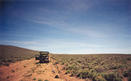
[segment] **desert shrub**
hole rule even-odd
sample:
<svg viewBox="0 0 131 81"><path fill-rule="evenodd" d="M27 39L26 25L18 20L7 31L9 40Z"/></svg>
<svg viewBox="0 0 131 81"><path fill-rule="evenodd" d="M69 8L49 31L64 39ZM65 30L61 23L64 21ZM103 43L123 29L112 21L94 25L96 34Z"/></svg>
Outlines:
<svg viewBox="0 0 131 81"><path fill-rule="evenodd" d="M96 77L97 75L97 73L92 70L85 69L83 70L80 69L77 74L77 77L84 79L88 78L92 78L92 79Z"/></svg>
<svg viewBox="0 0 131 81"><path fill-rule="evenodd" d="M9 76L5 77L8 79L11 77Z"/></svg>
<svg viewBox="0 0 131 81"><path fill-rule="evenodd" d="M92 80L88 78L86 79L84 80L86 81L92 81Z"/></svg>
<svg viewBox="0 0 131 81"><path fill-rule="evenodd" d="M104 68L103 68L99 66L96 68L95 69L98 73L101 72L99 73L104 72Z"/></svg>
<svg viewBox="0 0 131 81"><path fill-rule="evenodd" d="M106 74L101 75L108 81L122 81L122 79L118 74L114 73L110 73Z"/></svg>
<svg viewBox="0 0 131 81"><path fill-rule="evenodd" d="M33 80L36 80L36 78L33 78Z"/></svg>
<svg viewBox="0 0 131 81"><path fill-rule="evenodd" d="M3 65L7 66L11 65L9 63L4 63Z"/></svg>
<svg viewBox="0 0 131 81"><path fill-rule="evenodd" d="M45 80L43 81L47 81L49 80Z"/></svg>
<svg viewBox="0 0 131 81"><path fill-rule="evenodd" d="M124 71L123 74L124 77L128 77L128 71Z"/></svg>
<svg viewBox="0 0 131 81"><path fill-rule="evenodd" d="M93 78L91 79L95 80L95 78L99 75L95 72L89 72L88 77L89 78Z"/></svg>
<svg viewBox="0 0 131 81"><path fill-rule="evenodd" d="M59 63L62 65L64 65L64 62Z"/></svg>
<svg viewBox="0 0 131 81"><path fill-rule="evenodd" d="M77 70L72 70L71 73L70 77L71 76L75 76L79 73L78 72Z"/></svg>
<svg viewBox="0 0 131 81"><path fill-rule="evenodd" d="M15 72L16 71L12 69L11 72Z"/></svg>
<svg viewBox="0 0 131 81"><path fill-rule="evenodd" d="M55 62L53 65L60 64L57 62Z"/></svg>
<svg viewBox="0 0 131 81"><path fill-rule="evenodd" d="M129 81L131 81L131 77L129 75L128 80Z"/></svg>
<svg viewBox="0 0 131 81"><path fill-rule="evenodd" d="M76 76L78 72L79 69L76 65L72 64L73 65L69 65L65 67L66 72L64 73L66 74L70 73L71 75L69 76Z"/></svg>
<svg viewBox="0 0 131 81"><path fill-rule="evenodd" d="M7 62L12 62L12 60L8 59Z"/></svg>
<svg viewBox="0 0 131 81"><path fill-rule="evenodd" d="M129 69L128 70L128 81L131 81L131 68Z"/></svg>
<svg viewBox="0 0 131 81"><path fill-rule="evenodd" d="M88 74L90 72L87 70L80 70L78 74L77 73L77 77L84 79L88 78Z"/></svg>
<svg viewBox="0 0 131 81"><path fill-rule="evenodd" d="M77 66L73 64L74 65L70 65L65 68L67 70L77 70Z"/></svg>
<svg viewBox="0 0 131 81"><path fill-rule="evenodd" d="M24 68L28 66L24 65Z"/></svg>
<svg viewBox="0 0 131 81"><path fill-rule="evenodd" d="M38 81L42 81L42 79L38 79Z"/></svg>
<svg viewBox="0 0 131 81"><path fill-rule="evenodd" d="M129 57L126 59L130 61L131 59L131 57Z"/></svg>
<svg viewBox="0 0 131 81"><path fill-rule="evenodd" d="M101 76L97 76L93 78L93 81L107 81Z"/></svg>
<svg viewBox="0 0 131 81"><path fill-rule="evenodd" d="M122 65L115 63L109 67L111 68L109 69L118 69L124 67Z"/></svg>
<svg viewBox="0 0 131 81"><path fill-rule="evenodd" d="M79 60L76 62L81 63L83 62Z"/></svg>
<svg viewBox="0 0 131 81"><path fill-rule="evenodd" d="M131 79L131 69L127 69L129 70L123 72L123 76L126 77L127 77L129 78L127 79ZM129 80L129 81L130 81L131 80Z"/></svg>
<svg viewBox="0 0 131 81"><path fill-rule="evenodd" d="M70 70L66 70L65 74L69 74L70 72Z"/></svg>
<svg viewBox="0 0 131 81"><path fill-rule="evenodd" d="M111 54L109 55L55 55L53 56L56 61L63 65L64 63L64 67L63 70L66 70L65 74L71 74L71 76L76 76L83 79L87 80L89 79L93 81L122 81L122 76L127 77L127 75L130 80L130 77L128 76L131 76L131 71L127 69L131 68L130 67L130 62L129 62L131 58L131 56L129 55L117 55ZM124 74L119 73L124 71L125 70L127 71L123 73Z"/></svg>

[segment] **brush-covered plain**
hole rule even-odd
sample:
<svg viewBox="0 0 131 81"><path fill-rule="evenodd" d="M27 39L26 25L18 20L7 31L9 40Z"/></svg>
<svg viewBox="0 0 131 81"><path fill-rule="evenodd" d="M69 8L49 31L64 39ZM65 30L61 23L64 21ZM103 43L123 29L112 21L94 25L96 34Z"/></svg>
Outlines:
<svg viewBox="0 0 131 81"><path fill-rule="evenodd" d="M64 70L66 71L65 74L70 74L68 75L72 76L87 80L88 81L124 81L124 79L129 80L127 81L131 81L131 55L127 54L128 55L122 54L109 54L105 55L107 54L93 55L55 55L55 54L50 57L57 61L53 64L60 64L64 66L63 69Z"/></svg>

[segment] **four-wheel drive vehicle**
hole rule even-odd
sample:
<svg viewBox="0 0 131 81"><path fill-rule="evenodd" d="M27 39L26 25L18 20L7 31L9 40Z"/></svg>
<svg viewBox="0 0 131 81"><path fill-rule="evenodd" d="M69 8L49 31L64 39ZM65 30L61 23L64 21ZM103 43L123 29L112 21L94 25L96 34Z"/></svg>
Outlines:
<svg viewBox="0 0 131 81"><path fill-rule="evenodd" d="M36 56L35 58L37 61L38 59L40 63L49 63L49 52L45 51L41 51L39 56Z"/></svg>

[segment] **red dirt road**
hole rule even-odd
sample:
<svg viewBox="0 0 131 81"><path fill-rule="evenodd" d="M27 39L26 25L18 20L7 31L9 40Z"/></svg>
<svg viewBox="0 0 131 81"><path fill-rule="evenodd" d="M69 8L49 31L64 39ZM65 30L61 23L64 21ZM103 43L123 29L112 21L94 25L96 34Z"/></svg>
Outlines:
<svg viewBox="0 0 131 81"><path fill-rule="evenodd" d="M62 69L62 66L60 65L53 65L53 61L49 62L51 63L45 64L36 64L39 62L34 59L31 59L29 60L20 61L15 63L10 64L10 66L0 66L0 81L39 81L37 80L46 81L44 80L53 81L84 81L84 80L73 77L71 77L67 75L64 74L64 71L60 70ZM60 76L58 77L60 78L55 78L56 75Z"/></svg>

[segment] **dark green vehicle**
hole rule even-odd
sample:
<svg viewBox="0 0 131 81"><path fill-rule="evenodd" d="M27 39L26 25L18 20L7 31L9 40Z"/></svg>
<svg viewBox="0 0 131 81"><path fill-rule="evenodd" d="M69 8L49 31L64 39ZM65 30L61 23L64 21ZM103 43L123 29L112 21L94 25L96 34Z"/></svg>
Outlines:
<svg viewBox="0 0 131 81"><path fill-rule="evenodd" d="M49 63L49 52L47 51L40 51L40 53L39 51L40 55L35 57L36 60L39 60L39 63Z"/></svg>

